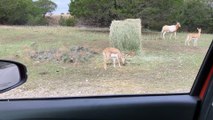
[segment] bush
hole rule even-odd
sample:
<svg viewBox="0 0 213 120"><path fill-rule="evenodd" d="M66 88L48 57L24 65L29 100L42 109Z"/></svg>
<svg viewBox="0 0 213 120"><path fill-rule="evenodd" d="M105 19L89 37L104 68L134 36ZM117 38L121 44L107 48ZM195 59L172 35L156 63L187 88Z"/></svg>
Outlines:
<svg viewBox="0 0 213 120"><path fill-rule="evenodd" d="M64 19L61 15L59 22L59 25L64 26L66 26L66 22L65 17Z"/></svg>
<svg viewBox="0 0 213 120"><path fill-rule="evenodd" d="M29 18L29 19L27 23L27 25L48 25L48 23L46 19L41 16L35 16L37 17L32 16L30 17Z"/></svg>
<svg viewBox="0 0 213 120"><path fill-rule="evenodd" d="M125 19L127 20L118 21L116 20L112 21L110 28L110 44L114 47L121 49L119 50L130 51L135 51L137 53L141 51L141 20L139 19Z"/></svg>
<svg viewBox="0 0 213 120"><path fill-rule="evenodd" d="M75 26L76 22L76 19L73 17L68 17L70 18L66 19L66 25L69 26Z"/></svg>
<svg viewBox="0 0 213 120"><path fill-rule="evenodd" d="M64 26L75 26L75 25L77 21L74 17L70 17L66 18L62 16L61 16L59 21L59 25Z"/></svg>

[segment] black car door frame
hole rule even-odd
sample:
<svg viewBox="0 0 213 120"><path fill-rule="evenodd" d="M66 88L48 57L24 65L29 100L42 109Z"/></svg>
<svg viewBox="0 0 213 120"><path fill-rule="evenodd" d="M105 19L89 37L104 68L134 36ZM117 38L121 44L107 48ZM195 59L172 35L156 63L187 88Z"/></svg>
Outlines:
<svg viewBox="0 0 213 120"><path fill-rule="evenodd" d="M208 51L201 67L194 84L191 91L191 96L198 96L200 100L199 105L198 103L197 113L195 118L199 118L199 120L212 120L213 118L213 116L209 116L213 114L213 108L212 110L213 104L212 106L213 100L212 101L213 97L213 42L212 42Z"/></svg>

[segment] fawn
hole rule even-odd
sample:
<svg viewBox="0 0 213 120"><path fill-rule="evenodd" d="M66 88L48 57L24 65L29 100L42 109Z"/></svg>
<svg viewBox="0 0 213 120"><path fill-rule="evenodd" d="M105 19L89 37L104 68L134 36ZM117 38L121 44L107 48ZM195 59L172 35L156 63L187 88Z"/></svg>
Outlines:
<svg viewBox="0 0 213 120"><path fill-rule="evenodd" d="M125 59L123 54L121 53L119 49L115 48L105 48L103 51L104 66L105 71L107 68L107 61L110 59L114 60L113 61L113 65L115 68L115 65L116 59L120 68L121 67L120 63L120 59L123 65L125 63Z"/></svg>
<svg viewBox="0 0 213 120"><path fill-rule="evenodd" d="M197 28L198 32L199 33L189 33L187 36L186 40L185 41L185 45L191 46L190 45L190 41L194 40L192 41L195 43L192 45L197 46L197 42L201 35L201 28Z"/></svg>

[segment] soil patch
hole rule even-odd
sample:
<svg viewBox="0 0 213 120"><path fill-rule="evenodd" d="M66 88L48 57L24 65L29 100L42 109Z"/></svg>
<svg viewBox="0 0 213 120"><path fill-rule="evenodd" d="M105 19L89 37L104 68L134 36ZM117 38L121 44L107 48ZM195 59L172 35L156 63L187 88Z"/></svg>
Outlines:
<svg viewBox="0 0 213 120"><path fill-rule="evenodd" d="M66 63L70 63L85 62L90 61L88 60L98 54L97 52L93 51L88 48L87 48L80 46L74 46L67 50L56 49L52 49L47 51L38 51L33 53L35 54L27 54L30 55L30 58L36 61L56 61Z"/></svg>

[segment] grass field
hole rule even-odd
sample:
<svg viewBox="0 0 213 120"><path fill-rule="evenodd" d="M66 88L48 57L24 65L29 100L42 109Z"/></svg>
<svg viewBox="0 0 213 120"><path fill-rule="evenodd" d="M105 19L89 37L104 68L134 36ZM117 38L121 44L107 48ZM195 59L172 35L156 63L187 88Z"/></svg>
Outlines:
<svg viewBox="0 0 213 120"><path fill-rule="evenodd" d="M23 63L27 66L29 78L25 84L15 89L0 95L0 98L20 98L43 97L54 97L77 96L123 94L142 94L165 93L174 93L189 92L205 55L213 37L213 34L202 34L197 47L188 46L184 46L184 41L186 38L186 33L177 33L178 40L171 39L161 40L159 32L146 32L142 33L142 55L138 56L131 56L127 57L127 64L121 68L113 68L111 64L106 71L103 68L102 50L107 47L109 47L109 33L107 29L95 28L83 28L61 27L37 27L15 26L0 26L0 55L1 59L6 59L18 61ZM53 49L65 48L69 49L74 46L82 46L99 53L86 62L77 64L52 61L36 61L30 58L26 52L32 49L39 51L47 51Z"/></svg>

